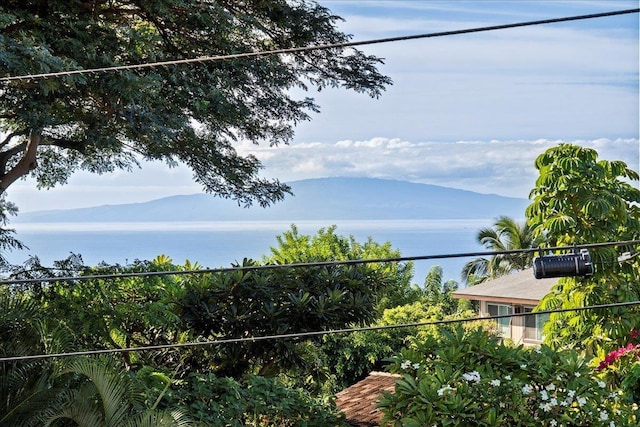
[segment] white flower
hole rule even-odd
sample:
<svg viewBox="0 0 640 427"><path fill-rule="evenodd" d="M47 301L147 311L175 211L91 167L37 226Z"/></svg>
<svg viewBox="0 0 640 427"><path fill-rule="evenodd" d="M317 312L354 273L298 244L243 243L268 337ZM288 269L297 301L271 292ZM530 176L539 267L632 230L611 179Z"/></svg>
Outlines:
<svg viewBox="0 0 640 427"><path fill-rule="evenodd" d="M412 362L409 360L405 360L401 365L401 369L407 369L411 366Z"/></svg>
<svg viewBox="0 0 640 427"><path fill-rule="evenodd" d="M421 365L418 363L414 363L412 366L413 368L417 370L418 369L419 369Z"/></svg>
<svg viewBox="0 0 640 427"><path fill-rule="evenodd" d="M510 375L507 375L504 377L506 381L510 381L512 379Z"/></svg>
<svg viewBox="0 0 640 427"><path fill-rule="evenodd" d="M557 406L558 404L558 402L556 398L552 398L549 403L553 406Z"/></svg>
<svg viewBox="0 0 640 427"><path fill-rule="evenodd" d="M500 402L499 405L500 408L505 408L506 406L507 405L503 402Z"/></svg>
<svg viewBox="0 0 640 427"><path fill-rule="evenodd" d="M553 383L548 385L547 384L546 388L548 391L552 391L556 389L556 387Z"/></svg>
<svg viewBox="0 0 640 427"><path fill-rule="evenodd" d="M600 420L605 421L609 419L609 416L607 412L606 411L602 411L601 413L600 411Z"/></svg>
<svg viewBox="0 0 640 427"><path fill-rule="evenodd" d="M567 393L568 397L571 399L573 399L575 397L576 391L574 390L569 390Z"/></svg>
<svg viewBox="0 0 640 427"><path fill-rule="evenodd" d="M597 383L600 388L604 388L606 387L606 383L604 381L598 380Z"/></svg>
<svg viewBox="0 0 640 427"><path fill-rule="evenodd" d="M548 392L546 390L541 390L543 391L540 391L541 398L544 402L545 401L549 399Z"/></svg>
<svg viewBox="0 0 640 427"><path fill-rule="evenodd" d="M560 404L562 405L560 406L568 407L570 405L570 401L567 399L563 400Z"/></svg>
<svg viewBox="0 0 640 427"><path fill-rule="evenodd" d="M471 382L479 382L480 380L480 376L479 372L475 371L474 371L467 373L463 374L463 377L466 381Z"/></svg>
<svg viewBox="0 0 640 427"><path fill-rule="evenodd" d="M550 412L552 409L551 405L549 403L545 403L540 405L540 409L544 410L546 412Z"/></svg>
<svg viewBox="0 0 640 427"><path fill-rule="evenodd" d="M575 374L574 374L576 378L579 378L581 376L580 372L575 372Z"/></svg>
<svg viewBox="0 0 640 427"><path fill-rule="evenodd" d="M615 423L614 421L610 421L610 422L609 426L611 427L615 427Z"/></svg>
<svg viewBox="0 0 640 427"><path fill-rule="evenodd" d="M527 384L522 387L522 394L525 395L529 395L532 391L533 390L532 386L531 386Z"/></svg>
<svg viewBox="0 0 640 427"><path fill-rule="evenodd" d="M525 369L527 368L527 364L521 364L520 367L521 369Z"/></svg>
<svg viewBox="0 0 640 427"><path fill-rule="evenodd" d="M579 406L581 407L585 405L587 401L586 398L582 397L578 397L577 400Z"/></svg>
<svg viewBox="0 0 640 427"><path fill-rule="evenodd" d="M495 379L490 381L490 385L495 386L500 386L501 382L499 379Z"/></svg>
<svg viewBox="0 0 640 427"><path fill-rule="evenodd" d="M557 422L555 419L553 419L550 421L550 425L554 427L556 427L558 423Z"/></svg>
<svg viewBox="0 0 640 427"><path fill-rule="evenodd" d="M443 396L447 391L455 390L454 388L449 386L450 385L446 385L438 390L437 393L439 396Z"/></svg>

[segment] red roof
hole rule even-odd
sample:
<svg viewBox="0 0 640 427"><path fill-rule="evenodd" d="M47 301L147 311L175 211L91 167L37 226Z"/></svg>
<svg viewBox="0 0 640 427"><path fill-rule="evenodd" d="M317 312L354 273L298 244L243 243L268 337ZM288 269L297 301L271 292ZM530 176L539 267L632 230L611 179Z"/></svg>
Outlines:
<svg viewBox="0 0 640 427"><path fill-rule="evenodd" d="M360 427L370 427L379 426L383 415L377 408L377 403L381 396L382 391L394 392L395 386L395 382L400 376L382 372L372 372L363 380L343 390L336 394L336 403L339 409L345 414L346 418L350 425Z"/></svg>

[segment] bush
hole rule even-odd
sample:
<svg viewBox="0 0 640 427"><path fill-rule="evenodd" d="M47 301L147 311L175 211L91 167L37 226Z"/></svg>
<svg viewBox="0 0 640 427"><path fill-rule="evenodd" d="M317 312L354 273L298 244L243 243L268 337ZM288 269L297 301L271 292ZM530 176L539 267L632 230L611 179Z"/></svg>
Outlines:
<svg viewBox="0 0 640 427"><path fill-rule="evenodd" d="M386 393L380 404L386 422L392 426L515 426L614 426L637 425L637 406L621 393L607 389L607 384L598 378L585 359L573 351L557 352L545 346L536 349L519 346L507 346L499 339L482 330L466 331L460 328L453 332L444 331L440 338L430 338L395 357L392 371L403 375L396 383L395 394Z"/></svg>

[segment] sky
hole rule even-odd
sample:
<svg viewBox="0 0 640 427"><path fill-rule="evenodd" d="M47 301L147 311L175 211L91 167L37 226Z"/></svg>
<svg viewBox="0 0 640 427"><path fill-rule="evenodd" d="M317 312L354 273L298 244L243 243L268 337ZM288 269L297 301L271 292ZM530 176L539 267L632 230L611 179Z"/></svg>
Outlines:
<svg viewBox="0 0 640 427"><path fill-rule="evenodd" d="M310 178L346 176L397 179L515 197L527 198L538 174L533 165L538 155L562 141L596 149L602 159L625 161L633 170L640 170L639 22L637 13L599 19L364 46L358 49L385 59L379 70L395 81L378 100L337 88L309 94L321 105L321 113L312 114L312 121L299 124L291 145L272 147L238 143L239 153L256 155L264 164L263 176L286 182ZM502 1L409 1L327 0L318 2L345 20L338 25L356 41L419 34L636 8L638 0ZM171 195L200 193L203 189L193 182L191 171L183 167L170 169L161 163L151 163L132 173L118 172L101 176L78 172L67 185L48 190L36 190L33 180L20 181L9 188L8 197L22 212L141 202Z"/></svg>

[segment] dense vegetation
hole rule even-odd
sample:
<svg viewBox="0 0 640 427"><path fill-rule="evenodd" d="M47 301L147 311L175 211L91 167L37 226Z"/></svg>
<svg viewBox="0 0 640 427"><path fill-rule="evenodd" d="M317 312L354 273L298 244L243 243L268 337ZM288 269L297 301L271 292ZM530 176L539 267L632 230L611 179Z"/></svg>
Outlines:
<svg viewBox="0 0 640 427"><path fill-rule="evenodd" d="M227 271L205 271L197 264L176 265L166 257L120 265L83 266L74 255L46 269L35 259L22 266L13 266L12 277L30 279L30 283L0 286L0 356L5 357L96 350L108 351L104 355L9 360L0 363L0 426L196 425L209 426L347 425L331 399L335 392L380 368L401 374L394 393L386 395L380 404L389 425L509 426L514 425L614 426L637 425L640 394L640 321L637 306L553 314L545 327L545 344L539 348L516 346L494 335L492 324L476 322L455 326L428 326L260 340L250 338L345 328L428 322L474 316L469 303L450 298L458 283L443 280L441 268L434 266L420 287L412 282L412 263L335 263L330 261L394 258L401 256L389 243L363 242L335 234L335 227L320 229L315 236L302 235L295 226L277 238L278 245L259 261L247 259ZM637 174L619 162L597 162L594 151L562 144L539 157L536 166L542 171L528 211L527 236L545 246L640 239L639 192L620 178L637 179ZM640 267L638 257L617 257L636 248L610 246L593 251L597 273L587 278L562 278L540 307L577 307L608 302L638 301ZM503 273L528 266L531 259L482 260L485 265L508 266ZM516 231L524 228L501 217L489 245L509 235L499 229L510 223ZM572 190L563 195L562 182L570 182ZM145 352L123 350L152 345ZM587 193L600 192L596 203ZM550 197L571 199L549 203ZM479 237L492 234L480 229Z"/></svg>

